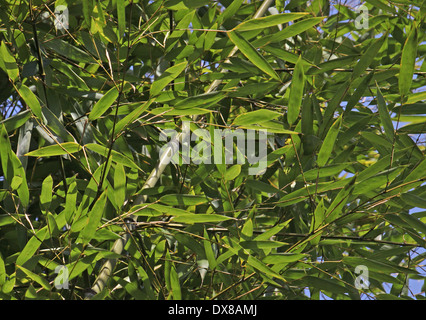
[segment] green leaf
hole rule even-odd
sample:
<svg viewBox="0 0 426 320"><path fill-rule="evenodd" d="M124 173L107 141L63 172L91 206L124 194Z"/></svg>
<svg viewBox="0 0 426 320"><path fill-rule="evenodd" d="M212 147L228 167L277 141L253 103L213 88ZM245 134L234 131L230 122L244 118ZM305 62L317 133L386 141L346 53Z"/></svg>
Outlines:
<svg viewBox="0 0 426 320"><path fill-rule="evenodd" d="M298 261L302 259L307 256L306 254L294 253L279 253L277 254L271 254L262 259L262 262L268 264L286 264Z"/></svg>
<svg viewBox="0 0 426 320"><path fill-rule="evenodd" d="M269 249L282 247L288 245L288 243L284 242L268 240L249 240L245 241L241 241L240 243L241 247L245 248L246 249L253 249L253 250L257 249L261 249L261 250L265 249ZM265 263L268 263L263 260L261 260Z"/></svg>
<svg viewBox="0 0 426 320"><path fill-rule="evenodd" d="M384 99L382 94L376 81L377 93L377 104L379 107L379 111L380 119L385 130L385 133L389 141L393 141L394 134L394 130L391 118L389 114L389 111L386 105L385 99Z"/></svg>
<svg viewBox="0 0 426 320"><path fill-rule="evenodd" d="M142 170L133 160L129 158L125 155L115 150L111 150L111 156L112 160L116 163L122 164L124 166L142 171ZM109 150L109 149L101 145L92 143L88 143L84 147L97 153L105 157L107 157Z"/></svg>
<svg viewBox="0 0 426 320"><path fill-rule="evenodd" d="M79 237L80 242L84 244L88 244L93 238L98 227L105 210L106 200L107 200L106 191L104 191L101 195L96 201L92 209L88 214L86 219L86 223L84 229L80 232Z"/></svg>
<svg viewBox="0 0 426 320"><path fill-rule="evenodd" d="M324 199L321 199L319 203L317 205L313 214L312 219L310 230L310 232L313 232L317 230L323 223L326 217L326 213L327 209L324 204ZM319 237L314 240L320 241L320 237Z"/></svg>
<svg viewBox="0 0 426 320"><path fill-rule="evenodd" d="M79 63L94 63L95 59L91 57L88 53L68 42L57 38L52 38L43 42L43 46L46 47L63 56L73 60Z"/></svg>
<svg viewBox="0 0 426 320"><path fill-rule="evenodd" d="M139 116L151 105L154 100L155 99L150 99L142 104L130 113L127 115L116 124L115 133L118 133L124 129L129 125L138 119Z"/></svg>
<svg viewBox="0 0 426 320"><path fill-rule="evenodd" d="M220 222L232 219L231 217L223 216L225 215L211 214L203 214L199 213L201 214L185 214L179 215L173 218L173 221L179 223L191 224L200 223L213 223Z"/></svg>
<svg viewBox="0 0 426 320"><path fill-rule="evenodd" d="M368 48L365 52L361 57L358 62L355 66L353 70L351 78L354 79L358 78L371 64L373 62L388 36L388 33L385 33L382 37L376 40L372 45L368 46Z"/></svg>
<svg viewBox="0 0 426 320"><path fill-rule="evenodd" d="M35 150L28 153L24 156L40 157L43 157L56 156L75 153L80 151L82 147L77 143L73 142L64 142L66 143L57 144L40 148L40 149Z"/></svg>
<svg viewBox="0 0 426 320"><path fill-rule="evenodd" d="M221 12L217 19L219 25L220 25L225 21L234 16L238 10L241 6L243 2L243 0L232 0L234 1L230 1L228 7L227 5L226 9Z"/></svg>
<svg viewBox="0 0 426 320"><path fill-rule="evenodd" d="M419 163L407 176L404 180L404 183L406 183L410 181L414 181L426 177L426 159L425 159Z"/></svg>
<svg viewBox="0 0 426 320"><path fill-rule="evenodd" d="M203 237L204 235L203 244L205 251L205 255L208 260L209 266L209 268L213 270L217 265L217 263L214 252L213 253L212 243L209 238L208 233L204 227L204 232ZM1 281L0 284L1 286ZM1 260L1 256L0 258Z"/></svg>
<svg viewBox="0 0 426 320"><path fill-rule="evenodd" d="M10 117L0 122L0 124L3 124L6 128L7 132L10 132L19 128L25 124L31 117L31 111L29 110L23 110L17 114Z"/></svg>
<svg viewBox="0 0 426 320"><path fill-rule="evenodd" d="M278 75L272 67L260 53L243 37L236 31L227 32L230 39L247 58L258 68L276 80L281 81L280 77Z"/></svg>
<svg viewBox="0 0 426 320"><path fill-rule="evenodd" d="M8 75L11 80L14 81L18 78L19 74L19 70L18 66L14 57L10 52L3 40L0 46L0 68L4 70Z"/></svg>
<svg viewBox="0 0 426 320"><path fill-rule="evenodd" d="M123 166L124 165L118 164L115 166L114 179L114 193L115 201L118 207L121 208L125 201L126 193L126 173Z"/></svg>
<svg viewBox="0 0 426 320"><path fill-rule="evenodd" d="M40 104L37 98L33 92L26 86L22 84L18 89L19 94L27 105L38 119L43 120L43 118Z"/></svg>
<svg viewBox="0 0 426 320"><path fill-rule="evenodd" d="M282 14L272 15L255 19L248 20L236 26L233 30L241 31L256 30L273 26L286 23L303 17L310 14L308 13L284 13Z"/></svg>
<svg viewBox="0 0 426 320"><path fill-rule="evenodd" d="M241 171L241 165L236 164L227 169L224 175L225 182L226 181L231 181L233 180L240 175Z"/></svg>
<svg viewBox="0 0 426 320"><path fill-rule="evenodd" d="M174 263L172 263L170 270L170 280L171 290L174 300L181 300L182 298L181 288L178 274L175 267Z"/></svg>
<svg viewBox="0 0 426 320"><path fill-rule="evenodd" d="M313 18L304 19L289 26L280 31L264 37L260 38L253 42L253 47L262 47L270 43L280 42L284 40L295 36L311 28L321 22L326 17L317 17Z"/></svg>
<svg viewBox="0 0 426 320"><path fill-rule="evenodd" d="M291 222L291 219L290 219L286 221L278 224L269 229L262 233L258 235L253 239L257 241L258 241L270 239L270 238L278 233L284 228Z"/></svg>
<svg viewBox="0 0 426 320"><path fill-rule="evenodd" d="M36 232L36 234L32 236L18 256L16 260L16 265L23 266L25 262L26 262L32 257L33 257L43 241L44 241L48 233L48 231L47 227L45 227Z"/></svg>
<svg viewBox="0 0 426 320"><path fill-rule="evenodd" d="M223 92L211 92L189 97L176 103L175 108L178 109L183 109L200 108L204 109L216 104L224 98L225 98L225 93Z"/></svg>
<svg viewBox="0 0 426 320"><path fill-rule="evenodd" d="M401 195L401 199L406 203L411 206L421 208L426 208L426 200L424 199L423 198L411 193L406 193Z"/></svg>
<svg viewBox="0 0 426 320"><path fill-rule="evenodd" d="M398 216L407 223L415 230L418 232L420 232L424 234L422 235L426 235L426 225L412 214L408 214L402 213ZM402 198L405 202L408 198L406 196L410 194L404 194L403 193ZM425 200L421 198L420 199L422 204L421 208L425 206ZM407 201L412 201L412 198L409 200ZM417 198L415 202L417 203Z"/></svg>
<svg viewBox="0 0 426 320"><path fill-rule="evenodd" d="M343 281L336 279L326 279L318 277L311 276L307 276L302 279L307 283L308 286L318 290L325 291L337 294L344 294L348 292L348 289L347 289L342 285Z"/></svg>
<svg viewBox="0 0 426 320"><path fill-rule="evenodd" d="M154 81L152 85L151 84L150 94L151 96L155 96L159 94L163 89L175 79L184 71L187 66L187 62L185 61L171 67L164 71L160 77Z"/></svg>
<svg viewBox="0 0 426 320"><path fill-rule="evenodd" d="M21 270L32 280L36 282L41 285L44 289L50 291L51 289L50 285L47 279L37 274L36 274L29 270L17 264L17 267Z"/></svg>
<svg viewBox="0 0 426 320"><path fill-rule="evenodd" d="M40 196L40 206L43 212L46 214L49 210L52 199L53 183L53 179L51 175L49 175L49 176L45 178L42 184L42 188Z"/></svg>
<svg viewBox="0 0 426 320"><path fill-rule="evenodd" d="M335 121L328 132L324 140L320 150L319 150L317 162L318 166L323 167L327 162L333 150L339 131L342 121L342 117L340 116L339 118L335 120Z"/></svg>
<svg viewBox="0 0 426 320"><path fill-rule="evenodd" d="M119 36L122 37L124 36L126 20L125 11L125 1L123 0L117 0L117 14L118 26Z"/></svg>
<svg viewBox="0 0 426 320"><path fill-rule="evenodd" d="M103 115L110 106L114 103L117 98L119 94L119 91L114 87L113 87L94 105L92 110L89 115L89 120L93 121L97 119Z"/></svg>
<svg viewBox="0 0 426 320"><path fill-rule="evenodd" d="M175 205L192 206L204 204L208 202L208 200L205 196L199 195L174 194L168 194L163 196L158 200L161 202L168 205Z"/></svg>
<svg viewBox="0 0 426 320"><path fill-rule="evenodd" d="M346 256L342 259L344 263L354 267L361 265L365 265L370 271L380 273L397 273L416 274L417 271L388 262L381 261L360 257L350 256Z"/></svg>
<svg viewBox="0 0 426 320"><path fill-rule="evenodd" d="M247 260L247 263L254 268L258 270L268 276L279 279L283 281L285 281L285 279L278 273L273 270L267 266L262 262L253 256L250 255Z"/></svg>
<svg viewBox="0 0 426 320"><path fill-rule="evenodd" d="M6 272L4 260L2 255L0 252L0 289L5 284L6 280L7 273Z"/></svg>
<svg viewBox="0 0 426 320"><path fill-rule="evenodd" d="M417 27L414 23L412 28L405 42L402 52L400 68L399 81L399 91L402 96L406 96L409 92L412 84L414 71L415 67L415 63L417 52L417 36L418 32Z"/></svg>
<svg viewBox="0 0 426 320"><path fill-rule="evenodd" d="M8 182L12 189L16 189L20 201L25 208L29 205L29 191L26 178L26 174L21 162L17 156L11 148L11 145L8 134L4 125L2 123L0 133L0 159L4 177L7 182Z"/></svg>
<svg viewBox="0 0 426 320"><path fill-rule="evenodd" d="M234 119L233 124L238 126L241 125L247 125L256 124L274 119L275 119L283 115L277 112L266 109L260 109L253 111L249 112L239 115Z"/></svg>
<svg viewBox="0 0 426 320"><path fill-rule="evenodd" d="M64 216L67 223L71 223L73 215L77 210L77 202L76 204L77 198L77 185L75 181L74 181L69 185L68 190L66 196L65 203L65 207L63 211Z"/></svg>
<svg viewBox="0 0 426 320"><path fill-rule="evenodd" d="M347 56L335 59L329 60L325 62L321 63L316 66L312 66L306 73L308 75L315 75L331 71L338 68L342 68L350 64L358 58L358 55L349 55L351 56Z"/></svg>
<svg viewBox="0 0 426 320"><path fill-rule="evenodd" d="M289 99L288 103L288 107L287 118L290 125L294 123L298 119L304 91L305 79L304 74L304 70L303 66L304 64L300 55L297 62L293 73Z"/></svg>

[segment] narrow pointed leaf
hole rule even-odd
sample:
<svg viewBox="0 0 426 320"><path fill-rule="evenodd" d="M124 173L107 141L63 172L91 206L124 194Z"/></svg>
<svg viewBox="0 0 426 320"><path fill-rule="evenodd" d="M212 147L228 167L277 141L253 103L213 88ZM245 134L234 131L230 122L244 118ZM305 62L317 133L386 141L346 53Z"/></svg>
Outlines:
<svg viewBox="0 0 426 320"><path fill-rule="evenodd" d="M228 35L230 39L238 48L254 65L267 74L276 80L281 81L278 75L272 67L260 53L243 37L239 33L235 31L230 31Z"/></svg>
<svg viewBox="0 0 426 320"><path fill-rule="evenodd" d="M394 133L394 129L391 118L389 114L389 111L386 105L386 103L380 90L376 82L377 92L377 101L379 112L380 118L385 131L385 133L389 141L393 141Z"/></svg>
<svg viewBox="0 0 426 320"><path fill-rule="evenodd" d="M275 33L271 35L260 38L253 42L254 47L261 47L270 43L274 43L282 41L291 37L293 37L311 28L320 23L325 17L317 17L313 18L310 18L299 21L285 28L281 31Z"/></svg>
<svg viewBox="0 0 426 320"><path fill-rule="evenodd" d="M26 156L39 157L57 156L66 154L70 154L81 151L81 147L78 143L72 142L64 142L66 143L51 145L52 146L43 147L39 149L32 151L26 154Z"/></svg>
<svg viewBox="0 0 426 320"><path fill-rule="evenodd" d="M31 110L35 116L41 120L43 119L41 108L40 104L36 96L27 86L23 85L21 85L18 89L18 91L20 95L24 101Z"/></svg>
<svg viewBox="0 0 426 320"><path fill-rule="evenodd" d="M333 150L340 127L340 126L342 122L342 117L339 117L333 124L327 134L324 140L320 150L318 156L317 162L320 167L324 166L327 162Z"/></svg>
<svg viewBox="0 0 426 320"><path fill-rule="evenodd" d="M107 110L114 102L117 98L119 94L118 90L114 87L113 87L94 105L92 111L91 111L89 116L89 120L95 120L103 115Z"/></svg>
<svg viewBox="0 0 426 320"><path fill-rule="evenodd" d="M242 31L255 30L269 27L274 26L279 24L283 24L303 17L310 13L284 13L282 14L272 15L255 19L248 20L240 24L232 30Z"/></svg>
<svg viewBox="0 0 426 320"><path fill-rule="evenodd" d="M19 74L19 69L17 65L16 61L13 55L11 54L4 41L2 41L0 47L0 68L4 70L8 75L11 80L14 81L18 78Z"/></svg>
<svg viewBox="0 0 426 320"><path fill-rule="evenodd" d="M376 58L377 54L383 45L383 44L387 38L388 34L386 32L382 37L378 39L370 46L368 48L366 51L361 57L358 62L355 66L352 73L352 79L355 79L359 77L370 65L374 60Z"/></svg>
<svg viewBox="0 0 426 320"><path fill-rule="evenodd" d="M106 192L105 190L97 200L92 209L88 214L86 219L86 223L84 229L80 233L79 238L83 244L88 244L92 238L93 238L98 227L104 212L107 198L106 196Z"/></svg>
<svg viewBox="0 0 426 320"><path fill-rule="evenodd" d="M51 175L50 175L46 178L45 178L42 184L42 188L40 196L40 205L43 212L46 213L49 209L52 200L53 180Z"/></svg>
<svg viewBox="0 0 426 320"><path fill-rule="evenodd" d="M303 66L303 61L300 55L297 62L293 73L289 99L288 106L287 118L289 124L292 124L298 119L302 101L304 89L305 81Z"/></svg>
<svg viewBox="0 0 426 320"><path fill-rule="evenodd" d="M261 110L257 110L245 113L238 116L237 116L233 122L234 125L246 125L257 124L266 121L272 120L277 118L281 116L281 114L267 109L259 109Z"/></svg>
<svg viewBox="0 0 426 320"><path fill-rule="evenodd" d="M151 96L155 96L159 94L162 90L182 73L185 69L187 65L186 61L183 62L175 65L165 70L161 76L153 82L150 91Z"/></svg>
<svg viewBox="0 0 426 320"><path fill-rule="evenodd" d="M25 268L19 265L16 266L21 270L32 280L36 282L41 285L44 289L50 291L51 289L50 285L47 279Z"/></svg>
<svg viewBox="0 0 426 320"><path fill-rule="evenodd" d="M412 30L411 30L405 43L402 52L401 62L400 66L399 85L399 90L401 95L405 96L409 93L413 79L413 76L415 67L415 63L417 51L417 28L414 24Z"/></svg>

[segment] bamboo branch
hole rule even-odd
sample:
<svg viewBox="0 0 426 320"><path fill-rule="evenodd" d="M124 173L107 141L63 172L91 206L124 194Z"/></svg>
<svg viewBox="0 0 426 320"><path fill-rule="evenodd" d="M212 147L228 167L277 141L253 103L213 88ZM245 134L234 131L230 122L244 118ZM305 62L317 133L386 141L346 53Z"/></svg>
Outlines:
<svg viewBox="0 0 426 320"><path fill-rule="evenodd" d="M182 138L182 133L180 133L170 142L167 148L163 153L158 164L151 173L144 185L142 189L150 188L154 187L173 156L178 149L180 139ZM95 294L99 293L105 288L106 284L112 273L116 264L116 259L108 259L102 267L100 273L92 287L90 292L86 292L86 298L89 299ZM130 235L127 231L123 238L116 240L112 248L112 252L119 254L121 254L126 244L130 237ZM268 8L273 2L273 0L264 0L262 4L252 18L254 19L258 18L264 14ZM133 231L135 227L133 223L134 223L136 219L132 214L127 220L125 228L130 231ZM214 80L205 92L209 93L216 90L221 83L221 80ZM145 195L139 195L134 202L135 205L139 205L145 202L148 197ZM228 55L227 61L237 52L238 48L235 46ZM226 72L226 70L222 70L222 72Z"/></svg>

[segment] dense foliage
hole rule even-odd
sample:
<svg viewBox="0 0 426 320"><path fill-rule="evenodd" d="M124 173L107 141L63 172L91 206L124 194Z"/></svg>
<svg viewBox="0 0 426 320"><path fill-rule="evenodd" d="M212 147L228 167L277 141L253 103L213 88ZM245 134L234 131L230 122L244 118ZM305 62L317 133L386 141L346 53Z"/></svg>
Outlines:
<svg viewBox="0 0 426 320"><path fill-rule="evenodd" d="M312 1L106 0L73 1L0 0L0 80L1 84L0 161L0 298L5 299L370 299L424 298L424 286L415 297L409 285L411 279L425 283L423 264L426 230L426 189L425 137L426 125L425 0ZM267 131L267 170L256 175L249 172L256 164L238 160L236 151L230 163L184 161L184 156L170 163L159 160L171 137L164 135L174 129L183 140L185 123L189 123L191 152L200 153L201 135L218 129ZM217 160L226 153L224 147L210 149Z"/></svg>

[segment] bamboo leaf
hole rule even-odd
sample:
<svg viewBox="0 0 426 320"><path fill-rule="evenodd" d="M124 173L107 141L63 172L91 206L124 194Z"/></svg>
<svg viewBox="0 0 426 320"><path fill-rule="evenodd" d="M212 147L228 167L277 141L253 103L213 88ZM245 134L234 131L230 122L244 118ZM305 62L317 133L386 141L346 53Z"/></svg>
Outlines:
<svg viewBox="0 0 426 320"><path fill-rule="evenodd" d="M124 166L142 171L142 170L133 160L129 158L125 155L115 150L111 150L111 155L112 161L123 165ZM105 157L107 157L109 150L108 148L99 144L92 143L88 143L84 147L97 153Z"/></svg>
<svg viewBox="0 0 426 320"><path fill-rule="evenodd" d="M115 167L114 178L114 193L115 201L118 207L121 208L125 201L126 195L126 173L123 165L119 164L118 163Z"/></svg>
<svg viewBox="0 0 426 320"><path fill-rule="evenodd" d="M49 146L43 147L39 149L32 151L26 154L26 156L39 157L43 157L56 156L75 153L80 151L81 150L81 146L77 143L73 142L64 142L66 143L57 144Z"/></svg>
<svg viewBox="0 0 426 320"><path fill-rule="evenodd" d="M397 273L416 274L417 271L403 267L397 265L389 262L374 260L362 257L346 256L342 259L344 263L354 267L361 265L365 265L370 271L380 273Z"/></svg>
<svg viewBox="0 0 426 320"><path fill-rule="evenodd" d="M208 202L208 200L205 196L199 195L174 194L168 194L163 196L158 200L161 202L165 204L173 206L173 205L177 205L192 206L197 205L204 204Z"/></svg>
<svg viewBox="0 0 426 320"><path fill-rule="evenodd" d="M185 61L171 67L164 71L160 77L154 81L152 85L151 86L150 93L151 97L154 96L158 95L161 91L162 90L175 79L184 71L187 66L187 62Z"/></svg>
<svg viewBox="0 0 426 320"><path fill-rule="evenodd" d="M304 64L302 59L300 55L296 65L293 74L288 105L287 120L290 125L294 123L298 119L303 97L305 81L303 65Z"/></svg>
<svg viewBox="0 0 426 320"><path fill-rule="evenodd" d="M51 175L50 175L46 178L45 178L42 184L42 188L40 198L40 206L43 212L46 214L49 210L52 199L53 183L53 179Z"/></svg>
<svg viewBox="0 0 426 320"><path fill-rule="evenodd" d="M238 116L237 116L233 122L234 125L241 126L255 124L270 120L275 119L281 116L281 114L267 109L260 109L262 110L257 110L245 113Z"/></svg>
<svg viewBox="0 0 426 320"><path fill-rule="evenodd" d="M355 65L351 78L354 79L358 78L371 64L373 62L384 43L387 38L388 34L386 32L382 37L378 39L370 46L368 48L365 53L361 57L356 65Z"/></svg>
<svg viewBox="0 0 426 320"><path fill-rule="evenodd" d="M84 229L80 232L79 237L79 241L84 244L88 244L93 238L98 227L105 210L106 200L107 200L106 191L104 191L96 201L92 209L89 213L87 218L85 218L86 222Z"/></svg>
<svg viewBox="0 0 426 320"><path fill-rule="evenodd" d="M294 253L280 253L278 254L271 254L262 259L262 262L268 264L286 264L298 261L306 257L307 256L306 254Z"/></svg>
<svg viewBox="0 0 426 320"><path fill-rule="evenodd" d="M4 177L11 187L17 191L20 201L25 208L29 205L29 191L26 178L26 174L21 162L17 156L12 150L11 145L8 134L4 125L2 123L0 131L0 155L1 165L3 172Z"/></svg>
<svg viewBox="0 0 426 320"><path fill-rule="evenodd" d="M247 58L258 68L276 80L281 81L278 75L275 71L262 55L243 37L236 31L227 32L230 39Z"/></svg>
<svg viewBox="0 0 426 320"><path fill-rule="evenodd" d="M267 28L273 26L286 23L290 21L296 20L310 14L308 13L284 13L282 14L272 15L255 19L248 20L236 26L233 30L241 31L256 30L263 28Z"/></svg>
<svg viewBox="0 0 426 320"><path fill-rule="evenodd" d="M126 22L125 9L125 1L123 0L117 0L117 11L118 27L119 35L120 37L124 36Z"/></svg>
<svg viewBox="0 0 426 320"><path fill-rule="evenodd" d="M224 175L225 182L226 181L231 181L233 180L240 175L241 171L241 165L236 164L227 169Z"/></svg>
<svg viewBox="0 0 426 320"><path fill-rule="evenodd" d="M253 42L253 46L258 47L262 47L270 43L276 43L295 36L313 27L321 22L326 17L316 17L312 18L304 19L284 28L283 30L256 40Z"/></svg>
<svg viewBox="0 0 426 320"><path fill-rule="evenodd" d="M41 120L43 120L43 117L40 104L37 98L33 92L26 86L22 84L18 89L19 94L35 116Z"/></svg>
<svg viewBox="0 0 426 320"><path fill-rule="evenodd" d="M417 28L414 24L413 27L408 36L403 47L400 67L399 82L399 90L401 95L405 96L409 93L413 79L413 76L415 67L415 63L417 52L417 36L418 32Z"/></svg>
<svg viewBox="0 0 426 320"><path fill-rule="evenodd" d="M94 105L92 110L89 115L89 120L93 121L97 119L103 115L106 111L114 102L117 98L119 94L118 90L114 87L113 87Z"/></svg>
<svg viewBox="0 0 426 320"><path fill-rule="evenodd" d="M173 218L173 221L179 223L191 224L200 223L215 223L224 221L232 219L232 218L223 215L213 214L183 214L177 216Z"/></svg>
<svg viewBox="0 0 426 320"><path fill-rule="evenodd" d="M33 257L35 253L39 248L41 244L45 239L48 233L48 230L46 226L38 231L32 236L18 256L16 260L16 265L22 266L32 257Z"/></svg>
<svg viewBox="0 0 426 320"><path fill-rule="evenodd" d="M339 131L342 121L342 117L340 116L339 118L335 120L335 121L328 132L324 140L320 150L318 154L318 158L317 160L318 166L322 167L326 164L329 159L334 147Z"/></svg>
<svg viewBox="0 0 426 320"><path fill-rule="evenodd" d="M380 118L385 131L386 137L387 135L388 140L393 142L394 134L394 128L392 122L386 103L378 86L376 81L377 93L377 97L379 112Z"/></svg>
<svg viewBox="0 0 426 320"><path fill-rule="evenodd" d="M337 294L344 294L348 292L348 289L346 288L341 284L342 282L336 279L326 279L318 277L310 276L308 276L303 278L306 282L309 287L313 287L315 289L323 291L326 291Z"/></svg>
<svg viewBox="0 0 426 320"><path fill-rule="evenodd" d="M224 98L225 98L225 93L223 92L214 92L210 93L206 93L194 96L189 97L176 103L175 108L185 110L193 108L204 109L216 104Z"/></svg>
<svg viewBox="0 0 426 320"><path fill-rule="evenodd" d="M19 75L19 69L17 65L16 61L13 55L11 54L4 41L2 41L0 45L0 68L4 70L12 81L16 81Z"/></svg>
<svg viewBox="0 0 426 320"><path fill-rule="evenodd" d="M47 279L37 274L36 274L29 270L19 265L16 266L21 270L32 280L36 282L41 285L44 289L50 291L51 289L50 285Z"/></svg>

